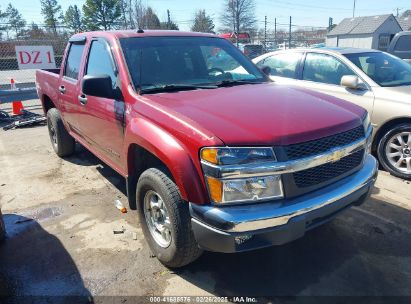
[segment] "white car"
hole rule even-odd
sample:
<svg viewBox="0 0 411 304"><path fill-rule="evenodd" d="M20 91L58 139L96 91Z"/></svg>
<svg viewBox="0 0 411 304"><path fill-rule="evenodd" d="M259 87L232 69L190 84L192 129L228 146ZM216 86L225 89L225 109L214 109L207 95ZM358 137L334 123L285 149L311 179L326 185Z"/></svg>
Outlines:
<svg viewBox="0 0 411 304"><path fill-rule="evenodd" d="M300 49L280 51L265 54L254 59L253 62L268 73L271 79L280 84L294 85L335 96L359 105L368 110L374 128L372 150L378 157L384 168L392 174L407 179L411 179L411 66L404 61L394 56L384 52L368 49L342 48L321 48L317 49Z"/></svg>

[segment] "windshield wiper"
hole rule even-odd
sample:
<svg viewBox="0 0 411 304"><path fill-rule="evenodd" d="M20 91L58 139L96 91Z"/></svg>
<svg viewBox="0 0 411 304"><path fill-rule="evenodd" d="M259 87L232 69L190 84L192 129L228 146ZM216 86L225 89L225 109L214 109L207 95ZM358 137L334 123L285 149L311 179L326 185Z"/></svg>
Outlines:
<svg viewBox="0 0 411 304"><path fill-rule="evenodd" d="M170 92L174 92L186 90L207 89L214 89L218 87L215 85L204 85L198 84L200 85L192 84L194 85L188 84L168 84L166 85L162 85L150 86L146 88L142 88L140 91L141 94L148 93Z"/></svg>
<svg viewBox="0 0 411 304"><path fill-rule="evenodd" d="M247 80L224 80L220 82L215 84L216 86L221 87L232 86L236 85L253 84L259 84L263 83L263 81Z"/></svg>

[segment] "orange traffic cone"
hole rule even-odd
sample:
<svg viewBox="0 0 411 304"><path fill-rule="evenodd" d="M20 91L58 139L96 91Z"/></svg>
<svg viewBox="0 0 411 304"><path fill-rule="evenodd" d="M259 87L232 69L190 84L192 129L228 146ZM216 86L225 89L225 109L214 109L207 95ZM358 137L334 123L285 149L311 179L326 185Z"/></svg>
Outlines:
<svg viewBox="0 0 411 304"><path fill-rule="evenodd" d="M23 105L21 101L13 101L12 104L12 110L14 115L20 115L22 114L22 110L24 110L24 109ZM10 88L13 90L17 89L15 83L14 79L11 79L10 82Z"/></svg>
<svg viewBox="0 0 411 304"><path fill-rule="evenodd" d="M22 114L22 110L24 110L24 109L23 105L21 101L13 101L12 104L12 110L14 115L20 115Z"/></svg>

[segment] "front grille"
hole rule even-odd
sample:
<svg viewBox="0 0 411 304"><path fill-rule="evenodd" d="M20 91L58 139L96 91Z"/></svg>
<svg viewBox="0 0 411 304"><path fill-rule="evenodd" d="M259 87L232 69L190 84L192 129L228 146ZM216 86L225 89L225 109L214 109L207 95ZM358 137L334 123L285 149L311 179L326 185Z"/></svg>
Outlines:
<svg viewBox="0 0 411 304"><path fill-rule="evenodd" d="M304 170L293 173L294 182L298 188L304 188L323 183L338 177L339 176L354 169L361 164L363 157L364 153L364 149L362 149L337 161L338 162L324 164L319 166Z"/></svg>
<svg viewBox="0 0 411 304"><path fill-rule="evenodd" d="M331 136L325 137L318 140L311 141L298 144L289 145L284 147L286 155L288 160L293 160L318 154L323 153L333 148L349 144L365 136L363 125L353 129L342 133Z"/></svg>

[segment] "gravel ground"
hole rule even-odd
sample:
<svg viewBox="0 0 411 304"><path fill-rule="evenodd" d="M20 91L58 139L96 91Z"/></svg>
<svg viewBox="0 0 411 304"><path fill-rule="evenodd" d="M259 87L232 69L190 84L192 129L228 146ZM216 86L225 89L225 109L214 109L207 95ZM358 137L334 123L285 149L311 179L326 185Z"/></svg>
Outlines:
<svg viewBox="0 0 411 304"><path fill-rule="evenodd" d="M228 254L206 253L195 263L181 270L170 271L153 258L144 240L135 212L122 214L114 206L114 200L118 199L126 203L124 179L79 145L76 154L64 160L57 157L52 150L45 125L0 132L0 202L8 233L7 241L0 246L0 295L31 295L44 296L67 295L106 296L154 296L203 295L232 296L240 295L257 296L331 295L378 296L411 296L411 184L380 171L373 195L364 205L350 209L331 222L310 232L303 238L286 245L242 254ZM124 234L113 234L113 229L125 229ZM38 103L27 104L37 111Z"/></svg>

